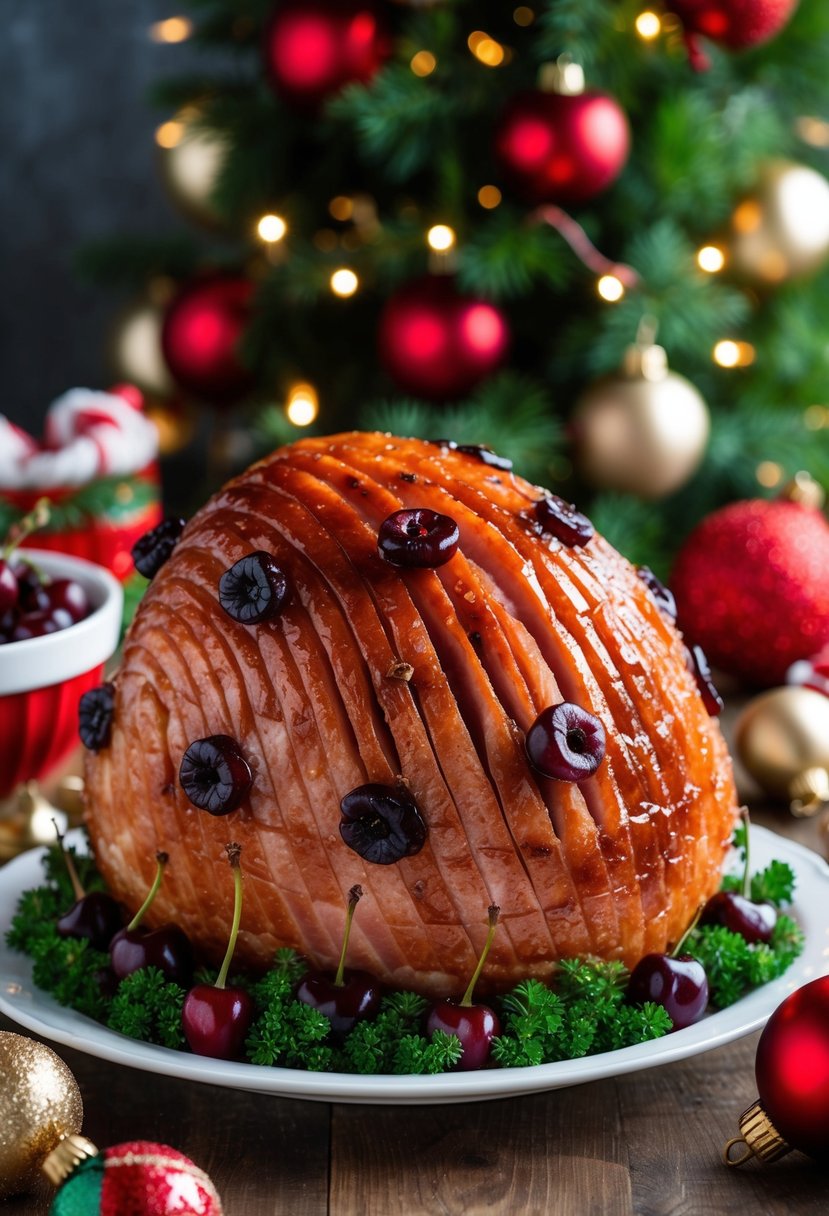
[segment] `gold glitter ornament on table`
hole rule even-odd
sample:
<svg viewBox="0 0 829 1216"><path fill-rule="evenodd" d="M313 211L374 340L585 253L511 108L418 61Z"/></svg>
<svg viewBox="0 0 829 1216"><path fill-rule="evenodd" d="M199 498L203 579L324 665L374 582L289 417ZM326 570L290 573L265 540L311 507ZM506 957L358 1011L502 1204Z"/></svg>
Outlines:
<svg viewBox="0 0 829 1216"><path fill-rule="evenodd" d="M815 814L829 799L829 697L808 688L787 686L762 694L748 703L736 720L734 736L735 749L742 764L768 794L787 801L793 814L803 816Z"/></svg>
<svg viewBox="0 0 829 1216"><path fill-rule="evenodd" d="M810 167L776 159L764 166L754 193L741 201L732 215L730 232L727 242L727 267L737 275L755 284L772 286L817 270L829 256L829 181Z"/></svg>
<svg viewBox="0 0 829 1216"><path fill-rule="evenodd" d="M588 388L576 405L572 422L576 462L582 476L595 488L631 493L643 499L658 499L681 487L695 471L704 456L710 429L709 409L696 388L687 379L669 370L665 349L653 343L654 328L643 323L635 344L628 347L620 371L601 378Z"/></svg>
<svg viewBox="0 0 829 1216"><path fill-rule="evenodd" d="M0 1032L0 1200L26 1189L35 1179L43 1161L64 1136L79 1132L83 1118L83 1106L79 1088L69 1068L49 1047L13 1032Z"/></svg>

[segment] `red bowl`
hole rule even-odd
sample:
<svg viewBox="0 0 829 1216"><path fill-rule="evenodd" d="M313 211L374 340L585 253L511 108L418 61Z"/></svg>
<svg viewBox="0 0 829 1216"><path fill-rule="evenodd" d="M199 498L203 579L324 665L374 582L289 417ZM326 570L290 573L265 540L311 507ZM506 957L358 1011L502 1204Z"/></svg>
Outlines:
<svg viewBox="0 0 829 1216"><path fill-rule="evenodd" d="M0 799L7 797L22 781L45 778L78 744L78 702L83 693L101 682L104 664L118 645L123 599L121 584L108 570L77 558L45 551L24 553L52 578L71 578L82 584L94 609L88 617L66 629L38 638L0 645Z"/></svg>

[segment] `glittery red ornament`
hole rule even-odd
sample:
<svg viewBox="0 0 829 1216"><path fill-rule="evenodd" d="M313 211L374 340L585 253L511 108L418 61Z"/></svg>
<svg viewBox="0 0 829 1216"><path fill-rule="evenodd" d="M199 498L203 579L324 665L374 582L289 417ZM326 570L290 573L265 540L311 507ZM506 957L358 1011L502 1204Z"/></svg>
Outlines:
<svg viewBox="0 0 829 1216"><path fill-rule="evenodd" d="M713 665L754 685L771 686L782 683L790 664L816 653L829 639L829 525L819 510L787 500L751 500L732 504L706 517L689 536L679 555L669 583L678 603L679 623L689 640L702 646Z"/></svg>
<svg viewBox="0 0 829 1216"><path fill-rule="evenodd" d="M630 136L627 118L618 103L606 93L591 91L572 94L535 90L518 94L509 104L496 130L495 152L510 189L529 202L580 202L590 199L608 187L622 171L629 152Z"/></svg>
<svg viewBox="0 0 829 1216"><path fill-rule="evenodd" d="M687 33L704 35L717 42L734 49L740 49L756 45L770 39L780 31L796 8L798 0L670 0L669 9L680 18Z"/></svg>
<svg viewBox="0 0 829 1216"><path fill-rule="evenodd" d="M61 1185L50 1209L51 1216L120 1216L222 1216L221 1200L210 1178L186 1156L168 1146L146 1141L133 1141L110 1147L82 1162Z"/></svg>
<svg viewBox="0 0 829 1216"><path fill-rule="evenodd" d="M756 1057L756 1079L760 1103L775 1129L791 1148L797 1149L822 1162L829 1162L829 975L809 982L788 996L771 1016L759 1040Z"/></svg>
<svg viewBox="0 0 829 1216"><path fill-rule="evenodd" d="M189 283L174 297L165 314L161 337L163 353L171 373L183 388L196 395L217 403L229 401L241 395L250 383L250 374L239 361L238 346L248 319L253 286L246 278L228 275L215 275Z"/></svg>
<svg viewBox="0 0 829 1216"><path fill-rule="evenodd" d="M368 0L288 0L279 4L265 30L263 48L266 73L274 89L282 96L298 105L314 107L349 83L370 81L390 53L391 45L381 11Z"/></svg>
<svg viewBox="0 0 829 1216"><path fill-rule="evenodd" d="M386 304L380 321L379 351L383 364L402 389L429 399L450 399L463 396L501 364L509 346L509 329L503 313L493 303L459 294L452 275L431 275L419 279L397 291Z"/></svg>

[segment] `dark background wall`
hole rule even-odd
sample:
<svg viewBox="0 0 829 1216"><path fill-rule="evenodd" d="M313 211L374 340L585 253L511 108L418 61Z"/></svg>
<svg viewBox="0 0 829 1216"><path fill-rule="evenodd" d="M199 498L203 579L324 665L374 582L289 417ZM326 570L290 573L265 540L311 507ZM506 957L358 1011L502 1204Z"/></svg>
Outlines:
<svg viewBox="0 0 829 1216"><path fill-rule="evenodd" d="M152 22L178 12L171 0L0 0L0 135L3 163L0 196L0 364L4 379L0 413L37 432L48 402L67 388L77 385L104 388L108 381L105 354L106 331L119 301L109 290L81 285L72 271L72 253L84 242L111 233L165 232L182 225L166 197L154 166L154 128L166 117L147 104L147 90L154 79L183 70L194 59L187 45L159 45L148 37Z"/></svg>

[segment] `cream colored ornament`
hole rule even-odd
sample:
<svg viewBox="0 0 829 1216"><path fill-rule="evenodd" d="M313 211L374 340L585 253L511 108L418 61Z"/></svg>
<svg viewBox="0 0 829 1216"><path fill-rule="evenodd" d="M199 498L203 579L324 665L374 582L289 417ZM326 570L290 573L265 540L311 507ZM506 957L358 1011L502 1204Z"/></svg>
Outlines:
<svg viewBox="0 0 829 1216"><path fill-rule="evenodd" d="M819 269L829 254L829 182L819 173L808 167L791 162L777 160L768 163L762 171L755 193L740 202L733 213L727 252L727 267L738 275L758 284L774 285Z"/></svg>
<svg viewBox="0 0 829 1216"><path fill-rule="evenodd" d="M651 342L641 340L627 349L621 372L603 377L590 386L577 403L573 418L577 465L582 476L597 489L628 492L644 499L658 499L681 487L697 468L704 454L710 430L709 413L704 399L687 379L669 370L665 349Z"/></svg>
<svg viewBox="0 0 829 1216"><path fill-rule="evenodd" d="M792 813L799 816L813 815L829 800L829 697L808 688L786 685L753 698L741 713L735 725L735 749L742 764L768 794L788 801Z"/></svg>
<svg viewBox="0 0 829 1216"><path fill-rule="evenodd" d="M24 1036L9 1032L0 1032L0 1199L17 1194L33 1183L44 1160L63 1137L80 1131L83 1117L83 1105L77 1082L66 1064L48 1047Z"/></svg>
<svg viewBox="0 0 829 1216"><path fill-rule="evenodd" d="M157 148L162 179L173 201L187 217L209 228L223 227L224 221L213 201L214 190L227 158L229 144L220 134L198 126L199 110L189 106L163 127L172 134Z"/></svg>
<svg viewBox="0 0 829 1216"><path fill-rule="evenodd" d="M129 304L116 319L109 337L109 360L115 379L137 385L144 393L168 399L178 391L167 367L161 347L161 333L165 304L172 292L172 285L165 280L157 280L140 296Z"/></svg>

